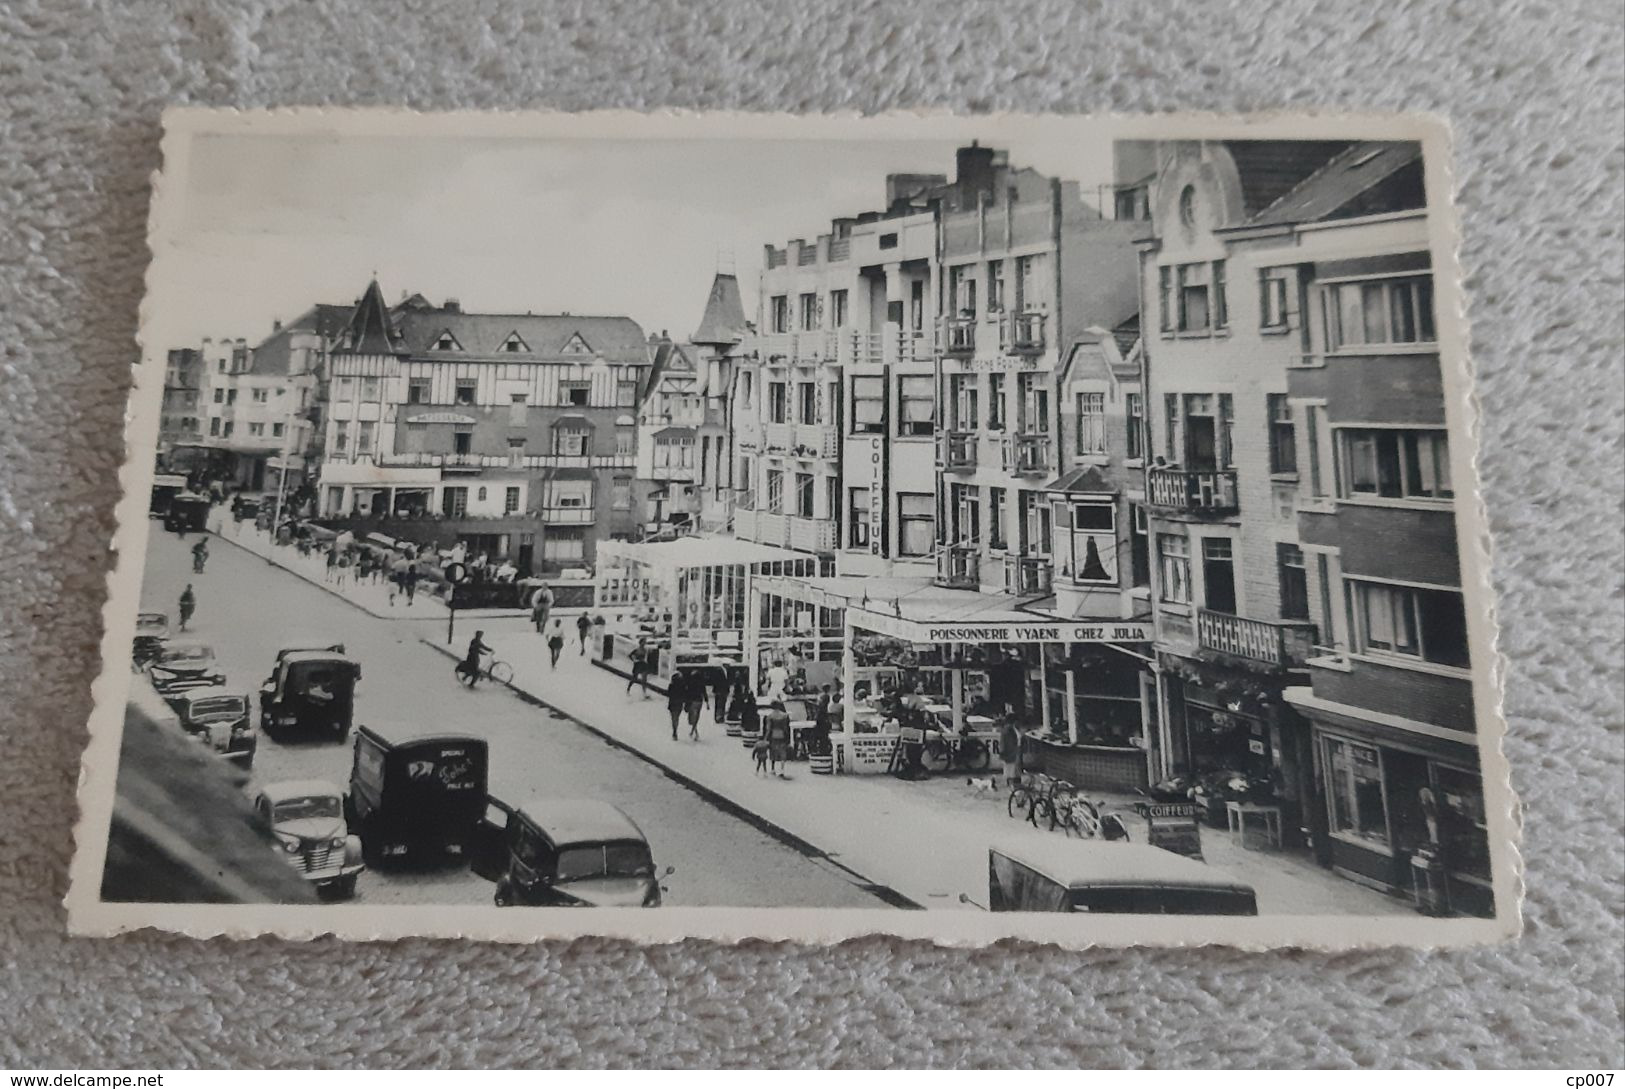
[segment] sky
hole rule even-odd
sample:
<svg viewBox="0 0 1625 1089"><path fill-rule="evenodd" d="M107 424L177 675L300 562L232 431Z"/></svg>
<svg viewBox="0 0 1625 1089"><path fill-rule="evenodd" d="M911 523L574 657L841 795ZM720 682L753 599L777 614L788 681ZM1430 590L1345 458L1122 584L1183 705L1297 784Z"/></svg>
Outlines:
<svg viewBox="0 0 1625 1089"><path fill-rule="evenodd" d="M957 139L885 140L550 139L520 140L473 136L206 134L194 136L180 186L179 210L158 241L144 338L150 351L196 345L203 337L259 341L271 331L273 319L291 320L317 302L350 304L376 275L389 302L417 292L436 302L456 297L466 311L625 314L652 333L665 330L680 340L696 330L714 272L729 266L740 276L747 314L752 316L763 245L827 233L830 219L882 207L888 172L952 173ZM981 135L981 143L1010 149L1011 162L1079 181L1086 199L1110 179L1110 148L999 141L996 131Z"/></svg>

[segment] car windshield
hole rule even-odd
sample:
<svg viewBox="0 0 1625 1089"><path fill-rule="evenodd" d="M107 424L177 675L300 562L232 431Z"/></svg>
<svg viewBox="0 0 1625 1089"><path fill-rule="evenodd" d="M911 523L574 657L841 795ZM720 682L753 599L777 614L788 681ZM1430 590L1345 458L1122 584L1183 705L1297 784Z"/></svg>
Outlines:
<svg viewBox="0 0 1625 1089"><path fill-rule="evenodd" d="M201 662L210 660L213 656L210 648L200 645L180 645L166 648L161 659L166 662Z"/></svg>
<svg viewBox="0 0 1625 1089"><path fill-rule="evenodd" d="M611 844L566 848L558 855L557 878L560 882L597 877L646 877L653 874L653 863L647 848L640 844Z"/></svg>
<svg viewBox="0 0 1625 1089"><path fill-rule="evenodd" d="M274 803L274 821L279 822L316 818L338 818L341 814L341 803L338 797L323 795L291 798Z"/></svg>

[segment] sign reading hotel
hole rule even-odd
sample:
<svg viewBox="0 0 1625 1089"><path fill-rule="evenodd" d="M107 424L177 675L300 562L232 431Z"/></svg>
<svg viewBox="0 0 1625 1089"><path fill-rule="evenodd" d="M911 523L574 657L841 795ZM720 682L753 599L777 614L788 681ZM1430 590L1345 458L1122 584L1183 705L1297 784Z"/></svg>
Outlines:
<svg viewBox="0 0 1625 1089"><path fill-rule="evenodd" d="M933 623L888 616L865 609L851 609L849 615L855 627L922 644L1008 643L1121 643L1150 642L1154 637L1154 626L1148 622L1126 621L1020 621L982 624L970 623Z"/></svg>

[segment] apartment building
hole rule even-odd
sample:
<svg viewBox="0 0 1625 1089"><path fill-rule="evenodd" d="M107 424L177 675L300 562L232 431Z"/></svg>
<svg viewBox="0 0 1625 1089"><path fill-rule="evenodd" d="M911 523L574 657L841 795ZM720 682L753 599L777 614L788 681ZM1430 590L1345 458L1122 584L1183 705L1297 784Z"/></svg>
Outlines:
<svg viewBox="0 0 1625 1089"><path fill-rule="evenodd" d="M676 344L663 335L652 341L652 362L648 388L637 416L636 483L644 515L643 536L670 535L694 527L702 510L700 439L706 416L706 400L697 359L701 350L695 345ZM710 437L705 438L709 454Z"/></svg>
<svg viewBox="0 0 1625 1089"><path fill-rule="evenodd" d="M1346 549L1375 584L1398 571L1427 574L1429 589L1454 584L1454 522L1447 496L1364 497L1370 457L1426 459L1434 493L1445 469L1438 359L1432 339L1420 149L1414 145L1244 141L1162 144L1150 198L1154 227L1142 259L1149 440L1146 495L1160 684L1158 756L1165 772L1231 770L1272 781L1282 804L1288 844L1311 842L1320 861L1372 881L1379 747L1357 741L1331 709L1314 728L1304 713L1318 700L1353 703L1381 716L1404 708L1472 730L1464 671L1456 664L1382 660L1365 669L1360 699L1336 683L1353 673L1355 613L1369 607L1382 642L1381 618L1418 621L1421 597L1395 584L1364 590L1340 567ZM1426 762L1394 758L1401 793ZM1430 706L1404 695L1418 676L1436 699ZM1364 832L1350 832L1350 801L1364 799ZM1338 497L1358 467L1361 495ZM1460 745L1447 754L1463 768L1472 749ZM1460 632L1459 593L1453 615L1439 624ZM1386 279L1366 292L1360 274ZM1390 867L1388 888L1406 884ZM1439 652L1460 659L1465 646ZM1342 427L1330 423L1335 401Z"/></svg>
<svg viewBox="0 0 1625 1089"><path fill-rule="evenodd" d="M1043 599L1052 592L1056 572L1065 570L1068 615L1128 618L1127 578L1115 559L1126 547L1129 518L1124 503L1128 398L1122 383L1128 376L1113 330L1130 328L1139 308L1133 243L1143 223L1105 218L1082 200L1076 183L1049 178L1030 168L1013 168L993 149L973 147L960 150L955 186L945 194L938 213L941 310L938 350L942 414L938 458L938 579L943 585Z"/></svg>
<svg viewBox="0 0 1625 1089"><path fill-rule="evenodd" d="M202 412L203 396L202 387L204 366L201 352L194 348L171 349L167 354L160 418L159 449L161 454L177 443L192 444L200 442L203 434Z"/></svg>
<svg viewBox="0 0 1625 1089"><path fill-rule="evenodd" d="M434 306L417 295L391 310L374 281L359 303L331 356L327 435L319 494L323 515L378 520L381 532L446 547L460 541L472 551L512 559L522 569L545 570L592 563L598 539L632 536L638 523L632 491L636 471L637 407L651 364L649 343L637 323L626 317L466 313L455 299Z"/></svg>
<svg viewBox="0 0 1625 1089"><path fill-rule="evenodd" d="M736 274L719 270L714 277L698 329L690 336L691 355L696 371L695 393L700 397L703 411L697 430L698 457L697 480L699 525L708 531L725 532L731 530L735 503L735 442L731 404L735 374L755 329L746 316Z"/></svg>

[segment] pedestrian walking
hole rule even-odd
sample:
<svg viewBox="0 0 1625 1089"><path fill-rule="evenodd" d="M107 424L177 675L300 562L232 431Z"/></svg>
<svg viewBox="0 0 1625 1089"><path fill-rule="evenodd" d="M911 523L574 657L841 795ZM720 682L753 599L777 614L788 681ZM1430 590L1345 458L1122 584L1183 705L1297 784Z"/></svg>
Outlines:
<svg viewBox="0 0 1625 1089"><path fill-rule="evenodd" d="M576 625L580 646L579 656L585 656L587 651L589 633L591 626L591 620L585 610L577 617Z"/></svg>
<svg viewBox="0 0 1625 1089"><path fill-rule="evenodd" d="M667 684L668 706L672 739L677 741L679 723L689 701L689 694L692 684L691 671L685 668L680 668L674 671Z"/></svg>
<svg viewBox="0 0 1625 1089"><path fill-rule="evenodd" d="M605 636L607 625L605 617L601 613L594 615L591 626L590 642L595 649L595 653L602 657L606 657L605 644Z"/></svg>
<svg viewBox="0 0 1625 1089"><path fill-rule="evenodd" d="M788 779L784 769L789 757L791 741L791 725L782 700L773 700L770 709L762 718L763 739L768 747L769 774Z"/></svg>
<svg viewBox="0 0 1625 1089"><path fill-rule="evenodd" d="M699 741L698 723L703 709L709 701L706 678L702 672L696 669L686 670L687 682L685 693L684 710L689 726L689 740Z"/></svg>
<svg viewBox="0 0 1625 1089"><path fill-rule="evenodd" d="M782 702L786 696L786 689L789 677L789 672L782 660L776 660L767 672L765 680L765 698L769 703Z"/></svg>
<svg viewBox="0 0 1625 1089"><path fill-rule="evenodd" d="M548 619L554 604L554 595L550 586L544 584L533 594L531 618L537 634L543 633Z"/></svg>
<svg viewBox="0 0 1625 1089"><path fill-rule="evenodd" d="M179 629L185 632L196 607L196 599L191 584L187 584L179 598L178 611L180 620Z"/></svg>
<svg viewBox="0 0 1625 1089"><path fill-rule="evenodd" d="M709 682L714 722L719 725L725 721L729 702L730 682L727 667L723 665L712 665L709 670Z"/></svg>
<svg viewBox="0 0 1625 1089"><path fill-rule="evenodd" d="M415 589L418 579L418 573L415 562L409 562L403 577L403 586L406 598L407 606L411 607L414 603Z"/></svg>
<svg viewBox="0 0 1625 1089"><path fill-rule="evenodd" d="M324 577L324 581L331 582L335 580L336 576L338 560L338 550L335 548L329 548L326 555Z"/></svg>
<svg viewBox="0 0 1625 1089"><path fill-rule="evenodd" d="M565 636L562 621L556 619L548 636L547 645L549 651L551 668L555 671L565 643Z"/></svg>
<svg viewBox="0 0 1625 1089"><path fill-rule="evenodd" d="M626 690L629 695L634 684L641 685L643 697L646 701L649 697L648 677L653 672L655 651L647 645L644 637L640 636L637 644L630 653L631 673Z"/></svg>
<svg viewBox="0 0 1625 1089"><path fill-rule="evenodd" d="M1014 788L1021 780L1021 738L1012 718L1006 717L1001 729L999 746L1006 787Z"/></svg>

